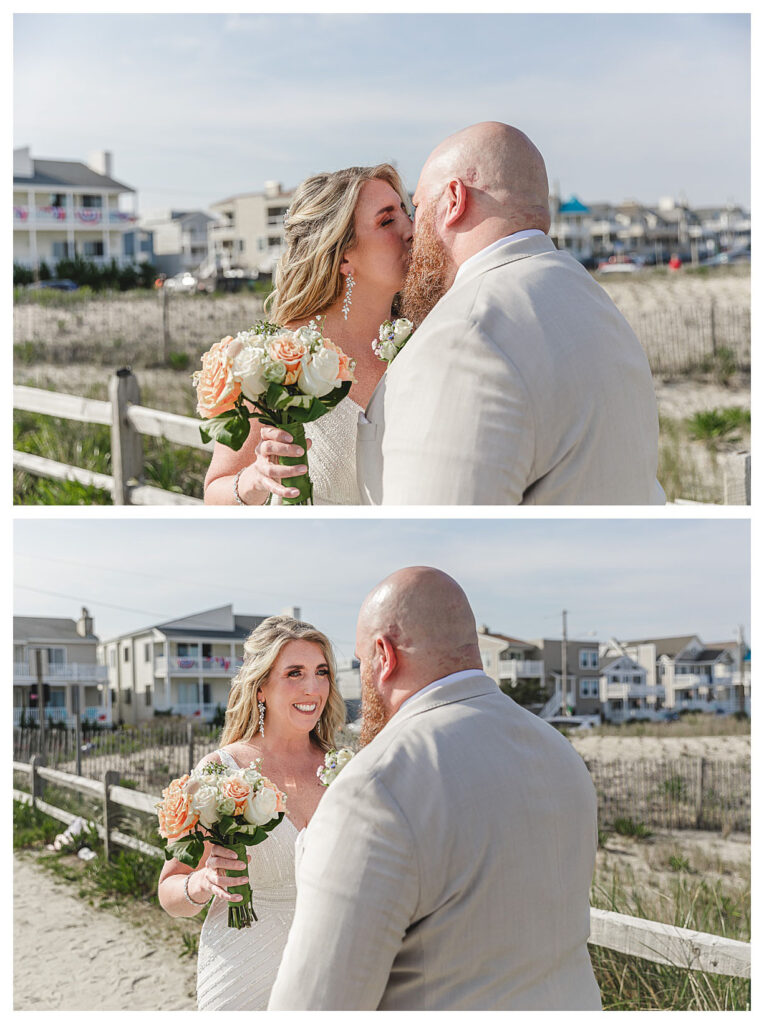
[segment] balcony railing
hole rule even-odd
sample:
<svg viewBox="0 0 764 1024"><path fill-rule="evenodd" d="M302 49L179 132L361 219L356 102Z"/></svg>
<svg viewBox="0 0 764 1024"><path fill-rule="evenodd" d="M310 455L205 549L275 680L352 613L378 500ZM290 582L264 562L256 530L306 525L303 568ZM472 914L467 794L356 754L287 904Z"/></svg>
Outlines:
<svg viewBox="0 0 764 1024"><path fill-rule="evenodd" d="M105 683L108 679L108 671L106 666L91 664L70 663L61 665L55 664L48 664L43 671L43 678L44 682L63 683L75 682L88 684ZM36 670L27 663L14 663L14 683L21 685L34 684L37 680Z"/></svg>
<svg viewBox="0 0 764 1024"><path fill-rule="evenodd" d="M508 659L510 660L499 660L499 679L517 680L521 678L542 678L544 674L544 661Z"/></svg>
<svg viewBox="0 0 764 1024"><path fill-rule="evenodd" d="M82 717L88 721L102 725L111 725L111 719L108 708L99 706L89 706L83 710ZM56 707L45 707L45 719L49 722L64 722L74 727L74 717L68 713L66 708ZM39 723L39 712L37 708L27 708L13 707L13 721L14 727L19 727L22 718L27 722Z"/></svg>
<svg viewBox="0 0 764 1024"><path fill-rule="evenodd" d="M244 664L240 657L220 656L204 658L198 656L174 657L167 658L160 656L155 659L155 675L166 675L168 668L173 673L189 673L220 674L229 675L234 673Z"/></svg>
<svg viewBox="0 0 764 1024"><path fill-rule="evenodd" d="M138 219L134 214L117 210L107 210L97 207L74 207L71 214L67 207L50 205L32 207L14 204L13 209L14 226L47 226L69 224L75 227L101 225L105 223L128 226L136 223Z"/></svg>
<svg viewBox="0 0 764 1024"><path fill-rule="evenodd" d="M657 698L664 699L665 695L665 688L662 686L651 686L632 683L622 683L608 682L606 688L607 699L621 699L630 698L634 699L645 698Z"/></svg>
<svg viewBox="0 0 764 1024"><path fill-rule="evenodd" d="M223 702L209 703L197 703L179 702L168 705L155 704L155 710L159 712L166 712L171 711L173 714L194 720L210 720L214 715L219 705L224 707Z"/></svg>

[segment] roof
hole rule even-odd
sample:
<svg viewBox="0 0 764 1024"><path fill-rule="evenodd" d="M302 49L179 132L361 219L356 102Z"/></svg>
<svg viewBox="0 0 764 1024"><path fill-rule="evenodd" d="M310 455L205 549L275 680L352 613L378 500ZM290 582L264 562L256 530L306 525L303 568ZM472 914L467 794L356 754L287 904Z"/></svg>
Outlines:
<svg viewBox="0 0 764 1024"><path fill-rule="evenodd" d="M134 189L108 176L98 173L80 161L44 160L33 158L32 162L34 174L30 177L21 177L14 175L14 186L24 187L31 186L59 186L81 188L89 187L135 193Z"/></svg>
<svg viewBox="0 0 764 1024"><path fill-rule="evenodd" d="M722 648L704 648L693 654L688 654L677 658L677 662L688 663L702 663L713 662L729 651Z"/></svg>
<svg viewBox="0 0 764 1024"><path fill-rule="evenodd" d="M89 634L84 637L77 633L76 624L74 619L22 616L14 616L14 625L13 632L14 642L19 643L34 641L97 641L98 637L94 634Z"/></svg>
<svg viewBox="0 0 764 1024"><path fill-rule="evenodd" d="M657 658L665 655L674 656L680 653L689 643L697 638L695 634L690 635L659 638L647 638L634 640L624 641L622 646L626 647L647 644L651 644L655 645Z"/></svg>
<svg viewBox="0 0 764 1024"><path fill-rule="evenodd" d="M577 196L572 196L570 200L560 205L558 213L576 213L588 213L590 212L589 208L580 201Z"/></svg>
<svg viewBox="0 0 764 1024"><path fill-rule="evenodd" d="M643 667L637 664L630 656L622 654L616 654L599 661L599 667L600 671L603 671L618 661L624 661L628 662L632 670L645 671Z"/></svg>
<svg viewBox="0 0 764 1024"><path fill-rule="evenodd" d="M531 648L535 646L533 643L517 638L489 631L486 631L480 635L487 636L504 641L508 644L513 644L525 647Z"/></svg>

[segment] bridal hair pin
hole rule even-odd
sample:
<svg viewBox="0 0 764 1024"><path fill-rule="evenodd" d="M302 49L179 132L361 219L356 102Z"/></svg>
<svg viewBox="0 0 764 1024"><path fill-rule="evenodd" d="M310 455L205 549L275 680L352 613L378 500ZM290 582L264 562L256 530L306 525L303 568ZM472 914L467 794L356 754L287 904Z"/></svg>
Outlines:
<svg viewBox="0 0 764 1024"><path fill-rule="evenodd" d="M346 277L346 293L342 309L344 320L347 321L352 300L352 293L355 283L352 272L350 272Z"/></svg>

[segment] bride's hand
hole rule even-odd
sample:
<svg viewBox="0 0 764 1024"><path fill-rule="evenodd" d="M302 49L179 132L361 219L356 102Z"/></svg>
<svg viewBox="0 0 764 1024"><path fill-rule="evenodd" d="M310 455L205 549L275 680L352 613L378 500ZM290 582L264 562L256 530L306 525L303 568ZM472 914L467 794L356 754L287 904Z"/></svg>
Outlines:
<svg viewBox="0 0 764 1024"><path fill-rule="evenodd" d="M277 460L279 456L299 457L305 453L299 446L292 444L292 437L285 431L274 427L262 426L260 440L255 448L257 459L240 474L238 486L239 493L244 503L256 503L247 497L264 491L283 497L297 497L300 492L295 488L285 487L282 482L284 478L302 475L308 471L306 465L286 466L280 465ZM307 438L307 447L311 446L311 440Z"/></svg>
<svg viewBox="0 0 764 1024"><path fill-rule="evenodd" d="M245 880L245 876L229 876L225 874L226 869L242 870L247 866L238 859L235 851L212 844L205 866L192 872L188 884L188 892L193 901L202 905L215 896L227 901L241 901L242 895L228 893L228 887L239 885ZM251 859L248 853L247 860Z"/></svg>

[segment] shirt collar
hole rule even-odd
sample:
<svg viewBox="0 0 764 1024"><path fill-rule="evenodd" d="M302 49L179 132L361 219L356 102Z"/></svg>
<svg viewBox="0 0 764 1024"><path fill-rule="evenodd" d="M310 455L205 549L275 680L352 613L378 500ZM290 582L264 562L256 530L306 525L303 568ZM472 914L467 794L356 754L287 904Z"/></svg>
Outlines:
<svg viewBox="0 0 764 1024"><path fill-rule="evenodd" d="M402 703L398 709L397 713L413 700L435 689L454 682L474 677L476 675L484 674L482 669L474 668L453 673L432 682L413 694Z"/></svg>
<svg viewBox="0 0 764 1024"><path fill-rule="evenodd" d="M454 284L458 280L465 268L469 266L472 262L497 249L509 242L544 234L540 229L524 229L507 236L503 237L474 254L462 263L458 269L454 279Z"/></svg>

